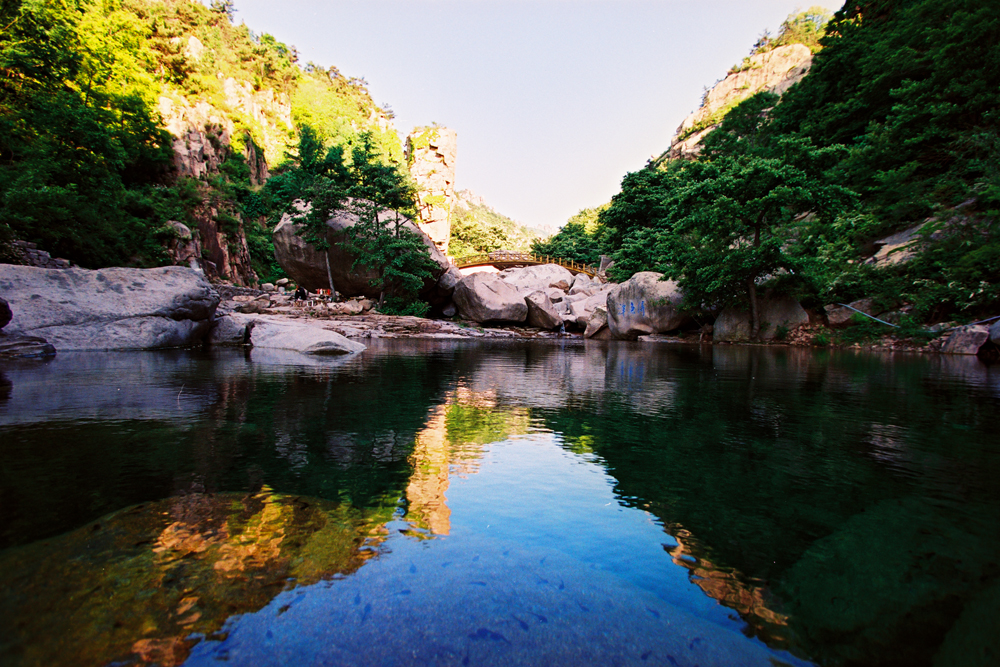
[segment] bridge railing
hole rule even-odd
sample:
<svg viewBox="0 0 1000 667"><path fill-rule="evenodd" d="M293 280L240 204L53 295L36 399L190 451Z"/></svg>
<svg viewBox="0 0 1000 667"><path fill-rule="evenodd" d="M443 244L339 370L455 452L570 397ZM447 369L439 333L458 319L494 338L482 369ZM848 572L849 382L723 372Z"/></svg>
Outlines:
<svg viewBox="0 0 1000 667"><path fill-rule="evenodd" d="M556 264L576 273L584 273L592 277L598 277L598 268L573 261L546 256L536 255L532 253L499 250L486 254L482 254L453 259L454 265L458 268L492 265L498 268L525 265Z"/></svg>

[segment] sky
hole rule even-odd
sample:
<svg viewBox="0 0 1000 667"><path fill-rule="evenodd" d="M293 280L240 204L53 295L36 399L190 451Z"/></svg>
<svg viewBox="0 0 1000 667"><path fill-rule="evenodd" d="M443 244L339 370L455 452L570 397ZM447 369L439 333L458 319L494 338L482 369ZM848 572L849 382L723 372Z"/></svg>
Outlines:
<svg viewBox="0 0 1000 667"><path fill-rule="evenodd" d="M437 123L458 131L456 188L473 190L498 212L530 226L553 231L581 209L605 204L619 191L622 178L665 150L681 121L699 106L702 94L745 56L765 28L774 34L787 15L804 7L789 0L235 0L235 21L297 48L302 62L337 67L345 76L364 78L375 103L393 108L396 128L403 136L415 127Z"/></svg>

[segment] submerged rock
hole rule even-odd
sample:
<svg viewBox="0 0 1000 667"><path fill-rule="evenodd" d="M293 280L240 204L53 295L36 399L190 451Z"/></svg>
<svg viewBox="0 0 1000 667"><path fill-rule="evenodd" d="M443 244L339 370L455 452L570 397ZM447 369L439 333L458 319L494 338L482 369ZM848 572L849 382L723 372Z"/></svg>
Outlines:
<svg viewBox="0 0 1000 667"><path fill-rule="evenodd" d="M43 338L35 336L8 334L0 332L0 358L28 358L52 356L56 354L55 348Z"/></svg>
<svg viewBox="0 0 1000 667"><path fill-rule="evenodd" d="M220 300L218 295L200 272L189 268L172 266L152 269L107 268L95 271L77 268L56 271L26 266L0 265L0 289L11 304L12 318L6 329L7 333L42 337L59 350L86 349L144 349L190 345L199 342L209 330L212 316Z"/></svg>

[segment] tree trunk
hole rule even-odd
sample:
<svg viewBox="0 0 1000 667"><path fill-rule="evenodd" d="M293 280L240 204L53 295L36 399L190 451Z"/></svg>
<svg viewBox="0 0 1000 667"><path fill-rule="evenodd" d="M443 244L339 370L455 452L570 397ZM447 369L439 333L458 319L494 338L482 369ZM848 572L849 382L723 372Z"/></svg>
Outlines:
<svg viewBox="0 0 1000 667"><path fill-rule="evenodd" d="M331 294L331 299L336 302L337 299L337 293L335 289L332 277L332 272L330 267L329 256L329 249L324 251L324 255L326 264L326 269L328 277L328 282Z"/></svg>
<svg viewBox="0 0 1000 667"><path fill-rule="evenodd" d="M381 314L383 306L384 300L385 292L383 289L380 294L378 306L378 309Z"/></svg>
<svg viewBox="0 0 1000 667"><path fill-rule="evenodd" d="M750 298L750 307L751 325L750 338L753 342L758 340L760 331L760 320L758 302L755 282L753 278L749 278L747 282L748 293Z"/></svg>

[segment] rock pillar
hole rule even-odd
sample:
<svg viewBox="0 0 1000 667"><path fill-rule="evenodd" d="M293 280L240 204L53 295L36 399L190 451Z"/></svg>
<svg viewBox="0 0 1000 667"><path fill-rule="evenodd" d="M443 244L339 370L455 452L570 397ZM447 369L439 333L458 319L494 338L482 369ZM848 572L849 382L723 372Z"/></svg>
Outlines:
<svg viewBox="0 0 1000 667"><path fill-rule="evenodd" d="M406 139L406 159L410 172L418 186L418 225L443 253L447 254L450 235L451 214L456 198L454 189L455 167L457 148L457 132L447 128L435 126L414 129Z"/></svg>

